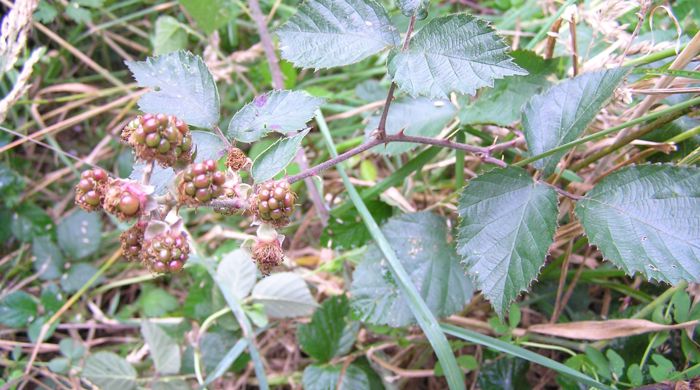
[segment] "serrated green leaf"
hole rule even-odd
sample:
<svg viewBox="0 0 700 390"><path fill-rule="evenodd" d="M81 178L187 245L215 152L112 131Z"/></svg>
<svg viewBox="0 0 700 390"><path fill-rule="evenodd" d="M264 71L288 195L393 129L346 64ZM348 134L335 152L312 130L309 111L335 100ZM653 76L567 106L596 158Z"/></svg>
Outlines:
<svg viewBox="0 0 700 390"><path fill-rule="evenodd" d="M88 9L84 8L76 1L72 1L66 6L65 11L65 15L70 19L77 23L87 23L91 22L92 17L91 13Z"/></svg>
<svg viewBox="0 0 700 390"><path fill-rule="evenodd" d="M37 21L45 24L52 23L55 19L58 13L57 9L52 5L45 0L41 0L39 3L37 8L33 15L33 19Z"/></svg>
<svg viewBox="0 0 700 390"><path fill-rule="evenodd" d="M328 298L323 302L320 308L314 312L311 322L307 324L300 324L297 331L297 336L301 349L307 354L322 363L328 362L333 358L346 354L353 346L359 327L359 323L349 321L347 317L350 312L350 305L345 295Z"/></svg>
<svg viewBox="0 0 700 390"><path fill-rule="evenodd" d="M247 346L247 339L239 339L234 345L219 362L216 367L213 371L207 378L204 384L206 386L211 383L215 380L223 375L240 356L244 351Z"/></svg>
<svg viewBox="0 0 700 390"><path fill-rule="evenodd" d="M141 332L148 347L152 358L154 362L156 370L159 374L175 374L180 371L181 359L180 349L177 343L169 336L156 324L144 319L141 324Z"/></svg>
<svg viewBox="0 0 700 390"><path fill-rule="evenodd" d="M473 179L463 191L459 203L459 214L462 220L459 227L457 251L461 256L468 274L491 303L499 316L503 317L510 303L534 280L545 260L548 249L552 242L557 222L557 195L551 188L535 182L525 169L511 167L492 171Z"/></svg>
<svg viewBox="0 0 700 390"><path fill-rule="evenodd" d="M240 11L235 1L231 0L179 0L179 2L194 19L198 27L208 35L222 27L232 20L238 15Z"/></svg>
<svg viewBox="0 0 700 390"><path fill-rule="evenodd" d="M58 357L49 361L48 368L53 372L60 374L64 374L68 372L71 366L69 358L63 357Z"/></svg>
<svg viewBox="0 0 700 390"><path fill-rule="evenodd" d="M337 217L331 216L326 227L323 231L320 239L322 245L329 245L335 249L350 249L362 246L371 240L371 236L367 228L362 222L360 217L354 212L349 212ZM392 215L392 207L381 201L375 200L369 200L365 202L367 207L379 225L383 223Z"/></svg>
<svg viewBox="0 0 700 390"><path fill-rule="evenodd" d="M235 114L228 125L228 136L242 142L250 143L256 141L270 132L278 132L286 135L288 132L302 130L323 102L323 99L314 97L302 91L275 90L258 96Z"/></svg>
<svg viewBox="0 0 700 390"><path fill-rule="evenodd" d="M162 15L156 20L155 27L155 31L153 39L153 43L154 55L160 55L169 53L175 51L185 49L187 44L187 33L178 20L171 16L167 15Z"/></svg>
<svg viewBox="0 0 700 390"><path fill-rule="evenodd" d="M326 68L351 64L362 60L388 47L401 44L397 30L391 23L385 9L376 0L313 0L302 3L297 13L285 24L277 30L282 57L300 67L309 68Z"/></svg>
<svg viewBox="0 0 700 390"><path fill-rule="evenodd" d="M237 299L242 300L248 296L256 281L257 269L253 261L249 252L242 249L237 249L223 256L223 257L217 268L217 276L221 281L223 286L230 288L231 292Z"/></svg>
<svg viewBox="0 0 700 390"><path fill-rule="evenodd" d="M62 275L65 261L63 255L57 245L53 241L49 235L35 237L32 243L32 248L33 260L32 264L35 271L41 280L48 280L57 278Z"/></svg>
<svg viewBox="0 0 700 390"><path fill-rule="evenodd" d="M525 71L515 64L507 54L508 46L497 36L496 31L485 22L466 13L434 18L413 37L408 50L393 52L388 63L388 70L400 89L413 96L422 95L434 98L447 98L450 92L473 95L477 89L487 86L493 86L494 80L513 75L526 75Z"/></svg>
<svg viewBox="0 0 700 390"><path fill-rule="evenodd" d="M178 307L178 300L166 291L160 288L151 288L145 289L139 299L139 303L144 315L148 317L160 317L173 310Z"/></svg>
<svg viewBox="0 0 700 390"><path fill-rule="evenodd" d="M456 115L456 107L448 100L432 100L425 98L410 98L392 104L389 110L386 125L386 134L394 135L403 131L405 135L417 136L434 137L439 134L444 127ZM414 149L419 145L411 143L392 143L375 147L372 151L392 155L406 152ZM365 128L365 138L370 139L377 128L380 120L379 114L371 117Z"/></svg>
<svg viewBox="0 0 700 390"><path fill-rule="evenodd" d="M667 165L644 165L624 168L606 177L578 203L575 211L591 244L596 245L607 259L630 274L638 272L647 278L676 284L682 280L700 283L700 191L700 169Z"/></svg>
<svg viewBox="0 0 700 390"><path fill-rule="evenodd" d="M110 352L97 352L86 359L85 366L81 375L104 390L130 390L136 388L136 384L137 372L126 360L115 354Z"/></svg>
<svg viewBox="0 0 700 390"><path fill-rule="evenodd" d="M82 343L76 340L69 338L63 338L59 343L59 349L62 354L66 357L72 360L77 360L81 359L84 355L86 350Z"/></svg>
<svg viewBox="0 0 700 390"><path fill-rule="evenodd" d="M227 147L222 138L212 132L195 130L191 132L194 149L196 151L195 162L201 162L205 160L212 160L216 161L225 155Z"/></svg>
<svg viewBox="0 0 700 390"><path fill-rule="evenodd" d="M10 228L14 236L19 240L23 242L31 241L34 237L47 234L53 228L53 221L44 210L33 203L25 202L19 205L14 211L11 218Z"/></svg>
<svg viewBox="0 0 700 390"><path fill-rule="evenodd" d="M552 87L541 95L536 95L523 107L522 121L525 137L530 155L534 156L577 139L613 95L614 91L629 71L623 68L616 68L608 70L586 73L565 81ZM536 168L544 171L546 175L552 174L559 160L567 151L562 151L533 163Z"/></svg>
<svg viewBox="0 0 700 390"><path fill-rule="evenodd" d="M282 272L274 274L259 281L253 289L251 296L254 302L260 303L264 305L266 313L271 317L276 318L286 318L304 316L310 315L318 305L312 296L306 283L302 277L297 274L289 272Z"/></svg>
<svg viewBox="0 0 700 390"><path fill-rule="evenodd" d="M521 359L509 358L503 358L482 366L478 378L479 387L484 390L528 390L532 388L526 377L529 366L528 362Z"/></svg>
<svg viewBox="0 0 700 390"><path fill-rule="evenodd" d="M382 231L386 236L401 263L410 275L413 282L433 314L440 317L452 314L462 309L472 296L472 285L464 274L454 249L448 242L448 231L445 219L429 212L420 212L392 218L382 226ZM415 323L415 319L405 298L401 292L380 251L374 245L368 249L363 262L355 270L351 287L352 305L363 321L375 324L387 324L394 327L404 326Z"/></svg>
<svg viewBox="0 0 700 390"><path fill-rule="evenodd" d="M556 62L552 60L545 60L531 51L519 50L511 53L515 63L529 73L523 76L515 76L495 81L493 88L484 88L476 100L470 103L468 97L462 98L466 104L460 108L460 121L464 124L475 124L490 123L504 126L508 126L520 119L522 108L532 96L543 91L549 84L547 77L555 71Z"/></svg>
<svg viewBox="0 0 700 390"><path fill-rule="evenodd" d="M227 354L236 344L238 340L229 332L214 332L204 334L200 342L200 348L202 355L202 359L204 368L207 373L214 372L221 360L225 358Z"/></svg>
<svg viewBox="0 0 700 390"><path fill-rule="evenodd" d="M405 16L410 17L415 14L419 20L423 19L427 17L430 0L397 0L398 5L401 11Z"/></svg>
<svg viewBox="0 0 700 390"><path fill-rule="evenodd" d="M66 273L61 278L60 282L62 290L67 293L72 293L77 291L85 285L98 271L98 269L92 265L87 263L79 263L75 264L72 264ZM100 283L104 278L101 276L95 283Z"/></svg>
<svg viewBox="0 0 700 390"><path fill-rule="evenodd" d="M145 61L127 61L126 64L132 73L139 86L155 89L143 95L139 100L138 105L142 111L150 113L162 113L176 116L189 124L199 127L211 129L219 123L219 94L213 78L206 65L200 57L184 51L178 51L155 57L150 57Z"/></svg>
<svg viewBox="0 0 700 390"><path fill-rule="evenodd" d="M48 283L43 289L40 298L40 302L44 309L44 313L46 313L49 315L53 314L61 308L64 302L64 298L56 283Z"/></svg>
<svg viewBox="0 0 700 390"><path fill-rule="evenodd" d="M370 385L367 375L363 370L351 363L346 369L342 377L342 383L338 387L338 382L340 379L343 368L342 364L330 365L318 365L314 364L306 367L304 371L302 380L304 389L309 390L334 390L338 389L345 390L368 389Z"/></svg>
<svg viewBox="0 0 700 390"><path fill-rule="evenodd" d="M301 147L301 143L304 137L308 134L309 130L305 130L289 138L280 138L267 149L260 154L255 160L251 169L251 173L256 183L262 182L272 178L287 167L297 154Z"/></svg>
<svg viewBox="0 0 700 390"><path fill-rule="evenodd" d="M85 258L93 254L100 248L102 231L103 226L99 214L95 213L91 213L81 210L77 210L65 217L58 223L57 232L58 244L64 252L73 259L77 260Z"/></svg>
<svg viewBox="0 0 700 390"><path fill-rule="evenodd" d="M0 324L14 328L22 328L27 326L27 324L33 320L37 314L37 303L33 296L30 295L23 291L16 291L9 294L0 301Z"/></svg>

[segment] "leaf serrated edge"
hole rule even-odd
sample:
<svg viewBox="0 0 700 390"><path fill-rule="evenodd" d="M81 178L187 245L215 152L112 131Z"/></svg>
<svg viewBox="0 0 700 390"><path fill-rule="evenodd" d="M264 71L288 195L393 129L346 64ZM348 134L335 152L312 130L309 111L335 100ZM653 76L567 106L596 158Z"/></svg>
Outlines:
<svg viewBox="0 0 700 390"><path fill-rule="evenodd" d="M620 260L620 264L606 255L601 248L591 237L586 231L585 227L581 221L577 211L579 207L586 208L576 201L576 207L574 207L574 213L582 228L582 236L587 238L588 244L593 246L601 253L603 260L609 262L617 268L622 270L627 274L631 276L637 273L642 274L649 282L653 281L659 284L663 283L672 285L675 283L665 280L661 280L648 275L647 271L643 268L640 270L633 270L628 267ZM626 167L616 170L602 180L608 179L627 169L645 167L649 166L664 167L698 171L700 174L700 167L690 166L681 166L670 163L649 163L645 164L631 164ZM600 181L598 184L588 191L582 200L590 200L588 194L600 185Z"/></svg>

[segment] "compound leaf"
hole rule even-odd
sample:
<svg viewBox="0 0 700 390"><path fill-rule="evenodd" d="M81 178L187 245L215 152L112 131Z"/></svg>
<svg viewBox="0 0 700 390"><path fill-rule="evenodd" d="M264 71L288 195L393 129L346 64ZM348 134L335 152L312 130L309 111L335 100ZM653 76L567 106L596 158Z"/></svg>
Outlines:
<svg viewBox="0 0 700 390"><path fill-rule="evenodd" d="M162 113L176 116L189 124L204 128L212 128L218 124L220 103L218 91L213 78L206 65L200 57L184 51L177 51L155 57L150 57L145 61L127 61L126 64L132 73L139 86L154 89L141 97L138 103L140 109L145 112L152 113Z"/></svg>
<svg viewBox="0 0 700 390"><path fill-rule="evenodd" d="M217 278L222 281L221 285L230 288L231 292L237 299L242 300L250 293L255 283L257 270L249 252L242 249L237 249L223 256L223 257L217 268Z"/></svg>
<svg viewBox="0 0 700 390"><path fill-rule="evenodd" d="M534 280L545 260L548 249L552 242L557 222L557 197L555 191L546 185L535 182L523 168L511 167L492 171L471 180L462 193L459 202L459 214L462 219L458 231L457 252L461 255L468 274L491 303L499 316L503 316L510 303Z"/></svg>
<svg viewBox="0 0 700 390"><path fill-rule="evenodd" d="M181 359L180 349L177 343L156 324L152 322L144 320L141 325L141 332L149 349L150 353L155 365L156 371L161 374L175 374L180 371Z"/></svg>
<svg viewBox="0 0 700 390"><path fill-rule="evenodd" d="M102 222L99 215L95 213L91 213L81 210L77 210L65 217L58 223L57 230L58 244L71 258L76 260L84 258L96 252L100 247L102 231Z"/></svg>
<svg viewBox="0 0 700 390"><path fill-rule="evenodd" d="M86 378L101 388L107 390L127 390L136 389L136 384L137 372L126 360L115 354L110 352L97 352L87 358L82 374Z"/></svg>
<svg viewBox="0 0 700 390"><path fill-rule="evenodd" d="M575 211L591 243L597 246L607 259L630 274L638 272L648 278L675 284L683 280L700 283L700 169L667 165L644 165L624 168L606 177L578 203Z"/></svg>
<svg viewBox="0 0 700 390"><path fill-rule="evenodd" d="M460 121L465 124L479 124L486 123L507 126L519 120L521 116L521 109L534 94L541 93L549 84L547 77L555 71L556 62L552 60L545 60L531 51L520 50L510 53L516 64L528 71L528 75L508 77L504 79L496 80L493 88L484 88L476 100L463 106L460 110ZM469 98L465 96L465 103Z"/></svg>
<svg viewBox="0 0 700 390"><path fill-rule="evenodd" d="M297 274L289 272L280 272L259 281L253 289L251 296L255 302L263 304L266 312L270 317L277 318L286 318L310 315L317 306L317 304L313 298L306 283L302 277Z"/></svg>
<svg viewBox="0 0 700 390"><path fill-rule="evenodd" d="M587 73L565 81L551 88L541 95L536 95L523 107L522 122L525 136L530 154L534 156L574 140L579 137L590 123L609 100L615 90L627 73L627 69L619 68ZM566 152L562 151L532 163L535 167L544 171L546 175L552 173L559 160Z"/></svg>
<svg viewBox="0 0 700 390"><path fill-rule="evenodd" d="M446 316L462 309L464 305L472 296L472 285L465 276L454 248L448 242L448 231L445 219L429 212L421 212L393 217L382 227L382 231L392 246L402 264L410 275L412 280L431 311L437 316ZM405 326L416 322L409 306L380 251L376 246L372 245L367 252L363 261L355 270L351 287L352 305L363 321L375 324L387 324L394 327Z"/></svg>
<svg viewBox="0 0 700 390"><path fill-rule="evenodd" d="M463 94L474 94L480 87L493 86L494 80L513 75L523 75L528 74L513 62L507 53L508 47L487 23L470 15L458 14L433 19L415 35L406 51L394 51L389 60L388 69L394 80L402 90L414 96L423 95L434 98L447 98L450 92L454 91Z"/></svg>
<svg viewBox="0 0 700 390"><path fill-rule="evenodd" d="M323 102L323 99L314 97L304 92L299 91L275 90L259 96L236 113L228 125L228 136L239 141L248 143L256 141L270 132L274 131L284 134L293 131L297 131L305 127L307 122L313 117L315 112Z"/></svg>
<svg viewBox="0 0 700 390"><path fill-rule="evenodd" d="M294 158L301 147L301 143L304 137L308 134L309 130L306 130L288 138L280 138L257 157L254 162L251 171L254 181L258 183L272 178L284 169Z"/></svg>
<svg viewBox="0 0 700 390"><path fill-rule="evenodd" d="M305 368L302 380L304 388L308 390L332 390L339 389L343 390L362 389L370 389L369 379L365 371L353 364L348 366L344 373L342 364L328 365L324 365L312 364ZM338 381L342 379L340 386L338 386Z"/></svg>
<svg viewBox="0 0 700 390"><path fill-rule="evenodd" d="M311 0L303 3L296 14L285 24L278 29L282 57L300 67L309 68L326 68L351 64L362 60L388 47L398 45L400 40L397 30L391 23L385 9L376 0Z"/></svg>

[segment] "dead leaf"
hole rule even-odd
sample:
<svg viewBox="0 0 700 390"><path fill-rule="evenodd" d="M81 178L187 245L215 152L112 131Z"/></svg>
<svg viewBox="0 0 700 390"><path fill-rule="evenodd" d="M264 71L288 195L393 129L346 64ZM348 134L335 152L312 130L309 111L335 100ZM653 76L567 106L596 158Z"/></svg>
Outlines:
<svg viewBox="0 0 700 390"><path fill-rule="evenodd" d="M620 320L597 321L585 321L557 324L542 324L530 326L527 330L528 332L557 337L592 341L605 340L642 334L645 333L671 330L678 329L687 329L691 331L700 321L696 320L674 325L664 325L641 319L618 319Z"/></svg>

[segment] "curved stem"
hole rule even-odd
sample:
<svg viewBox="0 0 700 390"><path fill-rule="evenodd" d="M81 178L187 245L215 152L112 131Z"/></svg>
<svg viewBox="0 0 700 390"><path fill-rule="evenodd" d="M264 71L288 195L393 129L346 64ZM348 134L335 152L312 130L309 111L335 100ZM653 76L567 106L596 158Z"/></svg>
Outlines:
<svg viewBox="0 0 700 390"><path fill-rule="evenodd" d="M491 147L482 147L462 143L454 142L448 139L436 139L427 137L411 136L401 133L393 135L386 135L383 139L378 136L366 142L335 157L292 176L288 176L287 180L291 183L316 175L322 171L332 167L358 154L368 150L376 146L393 142L401 142L430 145L465 151L480 156L485 163L493 164L502 167L508 166L504 161L491 157L491 153L495 150L502 150L503 148L498 144Z"/></svg>
<svg viewBox="0 0 700 390"><path fill-rule="evenodd" d="M382 139L386 139L386 125L388 114L389 108L393 99L396 87L396 83L392 82L389 89L384 106L377 129L378 134L378 138ZM416 20L416 15L414 14L410 19L409 24L404 41L402 47L402 51L406 51L409 45L414 28Z"/></svg>

